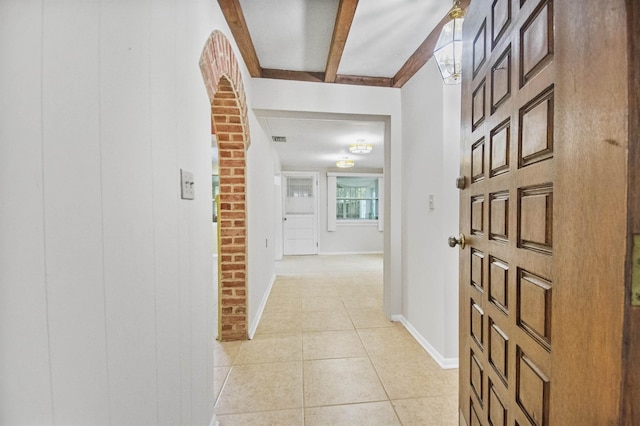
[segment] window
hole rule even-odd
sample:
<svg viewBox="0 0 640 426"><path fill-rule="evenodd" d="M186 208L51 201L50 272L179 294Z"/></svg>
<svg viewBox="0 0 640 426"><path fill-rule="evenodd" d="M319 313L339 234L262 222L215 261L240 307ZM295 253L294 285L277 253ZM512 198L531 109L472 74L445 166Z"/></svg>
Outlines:
<svg viewBox="0 0 640 426"><path fill-rule="evenodd" d="M218 220L218 213L217 209L216 196L219 195L219 176L217 175L212 175L212 194L213 206L212 210L213 214L213 219L212 217L213 222L217 222Z"/></svg>
<svg viewBox="0 0 640 426"><path fill-rule="evenodd" d="M378 188L378 178L372 177L357 177L337 176L336 181L336 220L378 220L379 195Z"/></svg>
<svg viewBox="0 0 640 426"><path fill-rule="evenodd" d="M383 210L384 202L383 198L384 190L383 175L376 173L337 173L329 172L327 176L327 231L337 231L337 227L362 226L377 226L379 231L383 231Z"/></svg>
<svg viewBox="0 0 640 426"><path fill-rule="evenodd" d="M314 188L315 180L313 176L307 176L299 177L287 176L286 183L285 214L314 214L315 210L314 203L315 203Z"/></svg>

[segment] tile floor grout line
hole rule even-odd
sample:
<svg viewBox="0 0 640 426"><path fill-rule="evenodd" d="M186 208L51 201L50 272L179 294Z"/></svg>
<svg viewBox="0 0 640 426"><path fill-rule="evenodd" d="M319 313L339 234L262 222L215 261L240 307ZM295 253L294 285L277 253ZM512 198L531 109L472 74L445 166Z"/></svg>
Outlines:
<svg viewBox="0 0 640 426"><path fill-rule="evenodd" d="M234 366L230 366L228 371L227 372L223 383L218 394L215 399L214 404L214 412L216 407L220 398L229 379L230 374L233 367ZM222 366L225 367L227 366Z"/></svg>
<svg viewBox="0 0 640 426"><path fill-rule="evenodd" d="M306 365L305 358L304 343L305 337L304 322L304 316L305 315L301 314L303 323L302 322L301 340L302 348L301 353L302 361L302 426L306 425L307 421L307 408L305 388L305 363ZM301 311L303 311L303 303L302 288L301 291Z"/></svg>
<svg viewBox="0 0 640 426"><path fill-rule="evenodd" d="M342 312L345 313L350 325L349 329L342 329L343 326L337 326L336 329L322 327L327 324L321 320L322 315L326 315L333 310L307 311L310 312L316 312L314 320L309 325L313 327L315 322L317 329L305 330L302 323L299 331L292 331L261 334L261 338L272 336L285 335L300 335L298 350L300 351L301 380L300 389L302 390L301 403L301 407L271 410L267 407L262 411L243 411L236 413L225 414L220 416L231 416L227 419L234 424L247 424L247 419L253 418L256 419L276 419L281 413L296 424L300 425L300 414L303 425L316 421L323 416L327 416L324 421L329 423L329 419L333 418L333 423L342 417L334 417L340 413L344 413L351 412L356 417L361 415L368 416L374 413L380 413L380 408L364 408L368 404L385 404L384 416L388 416L387 421L391 422L391 416L395 417L393 421L401 425L403 424L402 418L399 411L402 410L405 416L409 413L420 416L424 419L423 413L417 412L415 410L425 406L420 406L420 400L427 399L424 397L413 397L409 396L397 398L397 401L410 401L415 400L415 403L406 403L397 407L394 404L394 400L391 399L388 388L382 380L381 371L374 363L373 356L377 356L376 345L368 347L365 343L366 330L371 330L370 337L385 336L386 330L379 334L376 330L390 329L389 332L395 335L395 331L390 330L394 328L398 331L394 324L386 325L372 325L375 324L381 324L380 320L374 316L360 315L358 322L364 325L357 328L354 311L362 311L366 310L375 311L381 311L380 306L371 307L371 289L377 288L370 282L377 282L355 277L342 280L340 275L336 274L329 279L327 279L313 269L313 262L322 260L304 259L304 270L309 272L306 279L300 275L296 275L295 280L300 297L294 297L294 305L299 303L301 323L306 310L304 308L305 295L308 300L317 297L330 299L334 296L322 296L321 293L314 289L314 285L320 280L328 288L334 288L338 295L341 305ZM360 401L348 403L348 402L341 403L339 398L333 399L333 403L331 398L314 398L318 403L322 402L326 405L308 405L305 396L306 383L305 378L305 372L308 372L306 367L311 366L311 362L329 360L341 360L353 358L367 359L369 366L367 369L372 368L372 372L371 379L375 378L384 393L380 393L371 401ZM245 358L245 362L239 364L242 346L240 346L231 359L231 364L216 400L216 405L222 396L224 391L231 391L229 384L230 379L233 369L239 366L277 364L286 361L278 361L278 353L274 356L272 361L259 362L250 362L256 359L260 360L260 357L256 358L249 357ZM353 334L355 339L359 344L362 351L362 355L349 355L349 353L360 353L359 350L348 349L344 350L341 346L342 342L349 342ZM265 307L265 311L276 312L282 312L281 309L287 310L287 303L282 302L282 298L270 298L267 303L278 301L278 306L274 308ZM324 333L329 338L324 340L320 339L308 347L309 352L305 351L305 337L309 339L313 336L318 336ZM441 417L432 417L445 415L436 406L431 413L429 419L445 419ZM380 348L384 351L377 354L384 358L393 355L388 350L393 351L393 348ZM323 348L327 348L332 340L338 345L339 349L330 349L323 352ZM427 398L446 398L445 392L439 392L438 394ZM305 283L307 289L312 289L317 292L312 296L305 292ZM382 420L374 414L374 423L366 423L369 424L379 424ZM286 295L288 290L283 288L282 290L277 290L278 295ZM244 409L252 409L251 401L247 401ZM300 267L300 264L290 263L287 268ZM332 300L327 300L322 308L331 306ZM313 418L307 416L309 409L314 409ZM391 386L403 386L401 382L397 383L392 381ZM364 407L350 412L350 407ZM279 341L273 340L275 346L287 341L278 342ZM321 352L313 353L315 347L319 347ZM378 297L378 291L373 293L376 299ZM344 263L344 259L340 258L335 259ZM379 271L371 269L373 273L379 273ZM244 401L247 399L241 397L239 401ZM337 408L334 410L325 410L333 407ZM391 404L391 410L388 410L388 404ZM352 343L348 343L349 347L352 348ZM340 337L342 332L346 337ZM335 323L340 324L343 319ZM376 342L369 339L369 343ZM223 426L227 422L220 422ZM333 280L334 284L328 286ZM309 304L313 307L313 301ZM288 359L287 362L295 362ZM279 288L274 285L273 289ZM309 360L304 359L311 356ZM246 364L246 360L251 361ZM387 377L388 380L394 379ZM337 409L342 407L344 410ZM344 340L335 340L339 338ZM340 283L339 287L336 283ZM332 337L331 333L335 333ZM413 336L409 336L414 340ZM273 347L277 350L277 346ZM322 373L322 369L318 370ZM455 413L457 417L457 409ZM288 411L289 413L283 414Z"/></svg>
<svg viewBox="0 0 640 426"><path fill-rule="evenodd" d="M374 363L371 357L371 352L367 348L363 340L362 341L362 336L358 331L358 337L366 352L370 362L375 372L377 377L381 384L386 396L389 403L398 421L402 426L402 421L400 416L396 409L395 405L394 405L390 395L389 394L387 387L380 376L378 369Z"/></svg>

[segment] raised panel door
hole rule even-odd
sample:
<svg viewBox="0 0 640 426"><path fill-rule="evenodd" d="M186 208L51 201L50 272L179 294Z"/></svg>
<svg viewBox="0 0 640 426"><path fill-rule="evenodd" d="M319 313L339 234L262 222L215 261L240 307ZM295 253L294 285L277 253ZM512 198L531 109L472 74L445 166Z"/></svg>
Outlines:
<svg viewBox="0 0 640 426"><path fill-rule="evenodd" d="M465 19L462 86L461 169L467 186L461 191L459 232L465 236L466 247L460 249L460 399L461 425L639 425L637 362L640 358L640 308L630 302L633 265L633 242L638 240L638 161L638 75L640 6L636 0L472 0Z"/></svg>
<svg viewBox="0 0 640 426"><path fill-rule="evenodd" d="M553 57L553 0L475 0L470 7L464 26L465 39L475 41L466 45L463 66L474 71L463 78L462 170L469 183L461 195L461 231L466 235L469 247L461 251L460 324L460 407L467 424L494 425L546 425L549 420L549 398L553 380L550 363L553 340L551 300L552 296L554 154L553 127L554 64Z"/></svg>

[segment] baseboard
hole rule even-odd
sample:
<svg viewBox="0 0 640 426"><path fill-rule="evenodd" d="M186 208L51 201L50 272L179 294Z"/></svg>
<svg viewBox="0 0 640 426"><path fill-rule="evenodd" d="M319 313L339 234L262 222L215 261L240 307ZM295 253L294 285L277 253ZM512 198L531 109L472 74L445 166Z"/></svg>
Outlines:
<svg viewBox="0 0 640 426"><path fill-rule="evenodd" d="M408 321L403 315L396 315L392 317L392 321L396 321L401 322L406 329L443 369L456 369L459 365L459 358L446 358L441 355L439 351L434 348Z"/></svg>
<svg viewBox="0 0 640 426"><path fill-rule="evenodd" d="M383 251L351 251L347 252L320 252L317 254L322 255L375 255L379 255L383 254Z"/></svg>
<svg viewBox="0 0 640 426"><path fill-rule="evenodd" d="M463 414L461 410L459 410L459 426L467 426L467 424Z"/></svg>
<svg viewBox="0 0 640 426"><path fill-rule="evenodd" d="M211 420L209 424L209 426L219 426L219 421L218 421L215 413L214 413Z"/></svg>
<svg viewBox="0 0 640 426"><path fill-rule="evenodd" d="M248 332L248 338L252 340L254 336L262 316L269 296L273 286L275 282L276 277L275 273L274 273L262 299L260 304L256 313L256 317L254 319L251 323Z"/></svg>

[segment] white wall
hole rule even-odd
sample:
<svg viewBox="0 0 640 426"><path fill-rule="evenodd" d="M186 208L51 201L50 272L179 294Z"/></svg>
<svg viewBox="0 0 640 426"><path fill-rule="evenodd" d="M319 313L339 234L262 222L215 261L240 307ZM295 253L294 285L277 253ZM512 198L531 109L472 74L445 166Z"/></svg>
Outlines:
<svg viewBox="0 0 640 426"><path fill-rule="evenodd" d="M217 28L229 33L217 5L209 0L112 2L9 0L0 3L0 290L0 424L209 424L213 414L213 306L210 180L210 107L197 61L208 35ZM196 200L180 200L179 168L194 172ZM250 214L251 235L263 240L266 233ZM249 266L254 277L270 271L269 263ZM248 185L257 187L258 176L251 171ZM255 140L251 150L259 153L263 148ZM253 154L249 154L250 167L257 167ZM253 199L258 188L251 188L249 198ZM250 255L259 259L262 253L251 251Z"/></svg>
<svg viewBox="0 0 640 426"><path fill-rule="evenodd" d="M450 366L457 364L457 322L458 250L452 250L447 245L447 236L458 234L458 190L454 187L459 168L459 86L444 86L435 64L430 60L402 89L403 176L402 181L403 210L402 215L403 230L402 235L403 317L424 339L431 348L432 353L441 364ZM432 211L429 207L429 194L433 194L435 203Z"/></svg>
<svg viewBox="0 0 640 426"><path fill-rule="evenodd" d="M392 88L370 87L334 84L330 85L318 83L264 79L252 79L252 107L262 114L278 111L324 114L328 117L335 118L346 115L353 115L364 119L373 117L386 122L385 131L385 195L386 199L384 217L384 279L385 283L384 302L385 312L389 317L400 314L402 302L401 297L401 261L402 257L401 246L401 214L403 207L400 200L401 186L401 160L402 156L401 107L400 90Z"/></svg>
<svg viewBox="0 0 640 426"><path fill-rule="evenodd" d="M274 185L273 176L280 173L278 169L279 162L273 158L277 155L269 137L258 123L254 114L250 109L249 114L251 130L251 144L247 153L247 214L248 226L247 230L248 242L248 304L249 330L255 331L271 285L275 277L274 272L276 252L276 242L274 225L276 221L276 208L273 197Z"/></svg>
<svg viewBox="0 0 640 426"><path fill-rule="evenodd" d="M287 169L287 171L294 171L317 172L319 176L319 201L318 224L318 250L319 254L376 253L383 253L384 243L384 233L378 230L378 224L338 224L335 231L328 231L328 222L327 211L328 207L327 174L328 171L348 174L339 169L324 169L300 170L302 169ZM381 170L362 170L363 173L381 173Z"/></svg>
<svg viewBox="0 0 640 426"><path fill-rule="evenodd" d="M320 201L321 205L320 212L319 246L321 254L366 253L383 253L384 249L384 233L378 229L378 223L364 223L358 224L337 222L335 231L328 231L328 202L335 203L335 199L328 200L327 175L327 171L348 175L349 172L338 169L324 169L320 171ZM382 173L382 170L358 170L358 173Z"/></svg>
<svg viewBox="0 0 640 426"><path fill-rule="evenodd" d="M461 105L461 89L460 85L450 86L444 85L443 104L444 124L443 133L443 176L441 202L441 207L446 209L443 215L440 237L443 243L438 249L443 255L442 259L444 294L444 334L445 338L444 343L443 358L452 360L458 358L459 304L459 262L458 249L452 249L444 244L450 235L459 235L459 206L460 194L455 185L456 178L460 176L460 158L461 148L460 127Z"/></svg>
<svg viewBox="0 0 640 426"><path fill-rule="evenodd" d="M274 216L274 260L282 260L283 256L283 210L282 177L281 173L276 173L273 178L273 194ZM278 160L278 171L279 169L279 162ZM274 158L278 158L277 154Z"/></svg>

